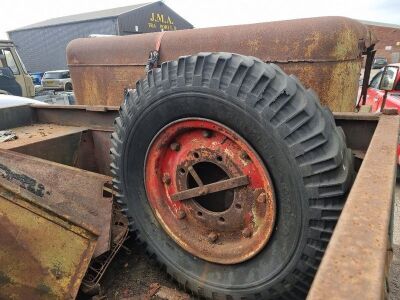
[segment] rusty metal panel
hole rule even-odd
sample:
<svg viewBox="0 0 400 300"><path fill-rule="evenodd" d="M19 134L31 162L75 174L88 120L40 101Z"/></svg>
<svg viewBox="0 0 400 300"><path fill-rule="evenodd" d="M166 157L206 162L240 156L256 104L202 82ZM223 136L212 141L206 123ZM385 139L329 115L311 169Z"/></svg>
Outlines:
<svg viewBox="0 0 400 300"><path fill-rule="evenodd" d="M358 174L349 195L311 288L307 300L333 299L382 299L384 292L384 279L388 239L389 223L394 192L397 160L396 153L398 140L399 116L389 116L381 115L376 129Z"/></svg>
<svg viewBox="0 0 400 300"><path fill-rule="evenodd" d="M46 205L57 213L58 216L62 216L73 222L98 234L99 236L94 254L96 256L100 255L110 249L112 198L103 196L103 186L111 181L111 177L106 176L70 167L38 158L18 153L5 150L0 150L0 176L12 183L20 187L21 192L26 191L30 192L24 197L36 202L40 202L41 205Z"/></svg>
<svg viewBox="0 0 400 300"><path fill-rule="evenodd" d="M82 279L88 266L96 245L97 235L87 228L77 225L65 218L59 216L48 208L41 206L39 201L34 204L26 198L26 193L20 193L16 185L10 189L5 188L5 180L0 178L0 267L0 299L74 299L78 291Z"/></svg>
<svg viewBox="0 0 400 300"><path fill-rule="evenodd" d="M109 152L111 148L111 138L110 138L112 131L92 131L94 146L94 153L99 173L108 175L112 176L110 169L111 159Z"/></svg>
<svg viewBox="0 0 400 300"><path fill-rule="evenodd" d="M63 137L76 134L81 132L87 129L83 127L71 126L61 126L53 124L30 124L32 125L17 127L15 128L9 127L6 129L11 129L15 133L18 138L14 140L3 143L0 144L0 149L17 149L25 147L27 145L39 144L40 142L51 140L59 137Z"/></svg>
<svg viewBox="0 0 400 300"><path fill-rule="evenodd" d="M345 134L347 147L355 151L361 151L365 153L367 150L371 141L379 120L379 115L375 114L367 113L343 113L334 113L335 121L336 125L342 128Z"/></svg>
<svg viewBox="0 0 400 300"><path fill-rule="evenodd" d="M312 88L318 93L322 103L329 106L333 111L352 111L356 99L359 74L361 67L361 54L368 47L375 43L375 39L365 26L354 20L341 17L323 17L265 23L165 32L161 39L160 61L176 60L179 56L195 54L199 52L233 52L257 57L266 62L278 63L287 73L293 73L308 87ZM74 86L75 95L79 104L121 105L124 88L133 87L137 80L144 76L144 67L147 62L149 51L155 49L160 33L145 34L121 37L111 37L91 39L78 39L71 42L67 49L67 58Z"/></svg>
<svg viewBox="0 0 400 300"><path fill-rule="evenodd" d="M4 107L0 108L0 130L7 129L11 127L17 127L29 125L33 123L34 119L33 109L28 105L20 105L22 106Z"/></svg>
<svg viewBox="0 0 400 300"><path fill-rule="evenodd" d="M90 106L74 105L62 106L50 105L45 107L41 106L31 105L34 109L35 114L39 123L50 123L63 125L88 127L92 129L103 130L113 130L113 124L116 117L118 117L118 107L113 106L109 107L99 106Z"/></svg>

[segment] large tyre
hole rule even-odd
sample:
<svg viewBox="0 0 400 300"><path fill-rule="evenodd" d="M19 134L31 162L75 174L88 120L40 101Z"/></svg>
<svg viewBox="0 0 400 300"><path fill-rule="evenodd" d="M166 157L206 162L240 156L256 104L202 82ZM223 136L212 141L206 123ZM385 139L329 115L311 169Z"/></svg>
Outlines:
<svg viewBox="0 0 400 300"><path fill-rule="evenodd" d="M135 90L128 91L115 124L115 131L112 135L111 166L118 201L127 215L132 229L146 246L149 253L163 265L168 273L186 289L201 297L212 299L303 299L306 295L338 219L353 177L352 153L346 147L343 132L335 126L333 117L329 110L322 108L315 94L305 89L294 76L287 76L277 65L264 63L256 58L227 53L201 53L161 64L161 68L149 71L147 77L137 83ZM204 139L226 135L221 144L228 140L233 149L227 149L212 163L217 165L226 160L238 170L237 174L247 174L252 182L256 175L262 177L267 201L257 198L260 194L252 190L253 185L232 187L233 193L220 196L230 197L230 204L222 208L213 208L202 203L201 196L176 202L183 204L176 211L169 191L182 183L178 171L167 178L159 171L163 168L177 168L186 164L177 162L176 153L191 153L190 145L205 145L195 149L203 156L219 150L217 142L209 143ZM237 198L250 190L238 210L247 210L254 222L254 213L261 203L268 206L260 221L250 223L250 231L245 228L246 221L236 224L236 219L232 221L238 228L230 230L226 220L219 217L214 225L195 226L206 213L217 218L233 205L237 206ZM195 164L195 168L206 184L230 177L229 165L209 168L208 173ZM196 187L192 177L182 184L188 188ZM248 162L255 165L254 171L243 171ZM234 151L248 152L239 158L235 156ZM247 247L254 247L255 251L242 252ZM203 137L196 132L204 126ZM226 229L235 238L226 238ZM189 144L184 144L191 134L193 138ZM220 176L220 169L227 171ZM214 196L215 203L221 203ZM223 248L226 242L230 247Z"/></svg>

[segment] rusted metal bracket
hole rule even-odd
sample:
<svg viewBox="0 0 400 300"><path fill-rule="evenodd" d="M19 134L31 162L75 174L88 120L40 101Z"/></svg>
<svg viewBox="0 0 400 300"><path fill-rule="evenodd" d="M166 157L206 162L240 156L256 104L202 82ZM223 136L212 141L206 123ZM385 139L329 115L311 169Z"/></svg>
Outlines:
<svg viewBox="0 0 400 300"><path fill-rule="evenodd" d="M356 106L358 110L361 102L361 105L365 105L366 102L367 90L368 89L370 76L372 65L376 51L375 49L374 51L374 45L368 47L366 53L367 55L365 69L363 79L362 90Z"/></svg>
<svg viewBox="0 0 400 300"><path fill-rule="evenodd" d="M170 197L174 201L180 201L189 199L195 197L202 196L207 194L214 193L247 185L249 182L248 176L244 175L245 176L240 176L217 182L205 185L200 185L199 187L193 188L176 193ZM196 175L193 176L196 181L198 180L202 181L200 179L197 175L198 174L194 172ZM192 173L193 171L188 171Z"/></svg>
<svg viewBox="0 0 400 300"><path fill-rule="evenodd" d="M100 292L100 281L111 263L115 256L128 238L129 229L128 228L128 221L126 216L121 213L120 207L114 204L113 211L112 241L111 250L105 254L98 257L94 258L91 262L83 280L82 279L81 290L86 294L95 294ZM114 191L110 190L111 194Z"/></svg>
<svg viewBox="0 0 400 300"><path fill-rule="evenodd" d="M150 70L158 66L160 57L160 53L161 41L165 33L163 30L157 37L155 49L150 51L148 60L145 70L146 73Z"/></svg>

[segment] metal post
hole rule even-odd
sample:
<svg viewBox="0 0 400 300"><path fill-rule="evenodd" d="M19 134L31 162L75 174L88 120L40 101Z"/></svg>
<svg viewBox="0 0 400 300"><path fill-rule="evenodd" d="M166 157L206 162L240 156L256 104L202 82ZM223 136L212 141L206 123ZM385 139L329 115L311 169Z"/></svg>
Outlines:
<svg viewBox="0 0 400 300"><path fill-rule="evenodd" d="M367 52L366 50L367 55L365 68L364 75L363 79L362 90L359 101L358 100L356 109L360 107L360 101L362 98L362 105L365 105L366 101L367 91L369 83L370 74L373 60L375 55L376 50L373 49L374 45L370 46L372 47L367 48Z"/></svg>

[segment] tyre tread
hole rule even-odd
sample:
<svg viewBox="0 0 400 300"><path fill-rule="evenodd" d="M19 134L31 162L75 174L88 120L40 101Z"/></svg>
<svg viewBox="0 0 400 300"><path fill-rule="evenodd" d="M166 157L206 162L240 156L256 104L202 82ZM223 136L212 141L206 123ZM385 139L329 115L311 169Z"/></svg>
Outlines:
<svg viewBox="0 0 400 300"><path fill-rule="evenodd" d="M292 75L288 76L275 64L266 64L255 58L229 53L199 53L198 55L181 57L176 61L164 62L159 69L150 70L145 78L138 82L135 90L129 90L120 111L120 117L115 120L115 131L112 135L111 170L114 176L113 185L118 192L117 200L128 217L131 229L135 231L138 240L142 240L141 235L135 227L129 213L124 195L125 185L121 172L123 144L129 119L153 95L168 89L178 88L183 86L206 87L242 100L244 107L251 107L257 111L261 119L273 126L280 138L290 150L301 171L305 187L309 197L310 216L308 229L308 238L301 257L292 273L271 289L244 297L234 293L221 293L213 291L203 285L188 281L184 276L176 273L158 257L150 245L146 244L149 254L154 256L172 277L187 289L195 292L198 296L211 299L257 299L269 297L276 299L304 299L314 276L344 204L344 199L354 176L351 153L345 146L345 137L343 131L336 127L332 113L321 106L315 92L305 89L297 78Z"/></svg>

